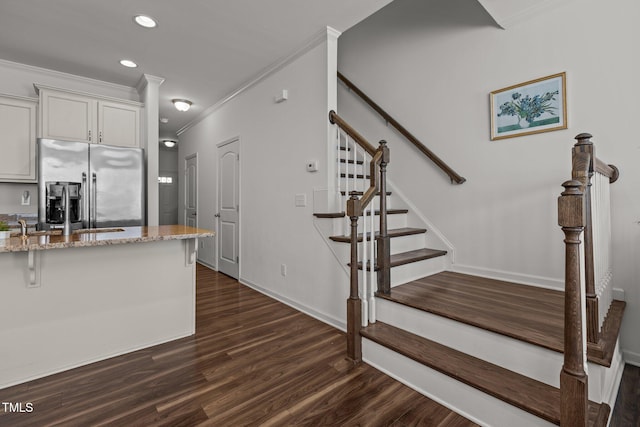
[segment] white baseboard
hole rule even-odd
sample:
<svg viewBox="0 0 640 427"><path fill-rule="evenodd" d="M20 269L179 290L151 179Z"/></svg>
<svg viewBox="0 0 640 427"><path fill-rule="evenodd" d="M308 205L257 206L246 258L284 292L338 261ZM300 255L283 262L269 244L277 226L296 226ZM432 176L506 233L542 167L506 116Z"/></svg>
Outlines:
<svg viewBox="0 0 640 427"><path fill-rule="evenodd" d="M458 264L453 264L451 267L451 271L455 272L511 282L554 290L564 291L564 283L562 280L552 278L505 271Z"/></svg>
<svg viewBox="0 0 640 427"><path fill-rule="evenodd" d="M344 332L346 332L346 323L343 321L315 310L303 304L276 293L246 279L240 277L239 282L263 294L279 301L291 307Z"/></svg>
<svg viewBox="0 0 640 427"><path fill-rule="evenodd" d="M623 350L623 357L625 362L634 366L640 367L640 354L625 350Z"/></svg>
<svg viewBox="0 0 640 427"><path fill-rule="evenodd" d="M218 271L217 268L210 264L200 259L197 259L197 263L201 264L214 271Z"/></svg>

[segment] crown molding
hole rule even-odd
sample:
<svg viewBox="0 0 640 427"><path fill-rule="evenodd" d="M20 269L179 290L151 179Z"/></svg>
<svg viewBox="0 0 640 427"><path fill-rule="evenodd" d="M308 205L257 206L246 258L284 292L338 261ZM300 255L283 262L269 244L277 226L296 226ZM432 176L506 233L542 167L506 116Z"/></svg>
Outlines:
<svg viewBox="0 0 640 427"><path fill-rule="evenodd" d="M49 69L0 59L0 66L11 68L22 71L26 71L35 72L47 75L66 79L101 87L122 91L131 92L134 88L127 86L86 77Z"/></svg>
<svg viewBox="0 0 640 427"><path fill-rule="evenodd" d="M300 57L327 40L336 40L342 33L328 26L320 31L291 53L279 59L259 72L236 89L224 97L219 101L206 109L195 118L177 131L176 134L179 136L203 120L208 116L219 109L224 105L275 73L279 71Z"/></svg>
<svg viewBox="0 0 640 427"><path fill-rule="evenodd" d="M135 88L140 95L149 84L153 84L159 87L166 79L148 74L143 74L137 83Z"/></svg>

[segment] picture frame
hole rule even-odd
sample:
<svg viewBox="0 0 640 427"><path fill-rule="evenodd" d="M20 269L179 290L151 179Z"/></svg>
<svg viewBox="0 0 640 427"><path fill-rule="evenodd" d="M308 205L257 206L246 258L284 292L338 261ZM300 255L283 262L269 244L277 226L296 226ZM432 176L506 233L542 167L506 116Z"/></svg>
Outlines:
<svg viewBox="0 0 640 427"><path fill-rule="evenodd" d="M558 130L567 128L566 85L566 73L562 72L500 89L490 93L491 129L491 140L496 140Z"/></svg>

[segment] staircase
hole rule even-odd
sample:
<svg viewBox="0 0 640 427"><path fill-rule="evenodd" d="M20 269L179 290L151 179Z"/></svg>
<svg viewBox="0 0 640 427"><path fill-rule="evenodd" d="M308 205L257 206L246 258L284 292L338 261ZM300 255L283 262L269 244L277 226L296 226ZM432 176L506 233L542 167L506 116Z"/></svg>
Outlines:
<svg viewBox="0 0 640 427"><path fill-rule="evenodd" d="M585 424L573 423L580 418L580 403L573 394L571 404L565 405L578 414L561 413L561 404L568 395L560 390L560 374L568 363L564 353L565 293L557 291L455 272L450 245L433 227L409 209L405 199L370 176L378 152L370 147L358 153L361 135L350 131L337 137L339 196L346 211L315 213L317 221L330 221L331 225L319 228L334 231L326 236L337 258L343 260L351 273L351 295L347 305L348 337L348 354L351 359L364 361L481 425L502 426L580 425L606 426L624 365L619 352L617 342L625 302L613 301L603 322L598 346L589 345L584 384L590 400L584 402ZM368 206L360 201L375 194ZM388 246L387 257L381 247ZM342 130L346 124L337 122Z"/></svg>

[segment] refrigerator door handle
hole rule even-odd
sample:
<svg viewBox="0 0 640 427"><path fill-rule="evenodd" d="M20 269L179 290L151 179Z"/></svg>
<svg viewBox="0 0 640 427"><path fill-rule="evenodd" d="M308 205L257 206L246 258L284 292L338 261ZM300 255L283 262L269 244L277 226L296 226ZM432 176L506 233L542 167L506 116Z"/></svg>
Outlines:
<svg viewBox="0 0 640 427"><path fill-rule="evenodd" d="M83 171L82 176L81 190L82 206L82 211L80 216L82 223L83 228L89 228L89 207L88 205L89 201L87 189L87 173Z"/></svg>
<svg viewBox="0 0 640 427"><path fill-rule="evenodd" d="M92 203L91 211L91 215L90 228L96 228L97 218L96 219L97 211L97 176L95 172L92 175L92 190L91 205Z"/></svg>

